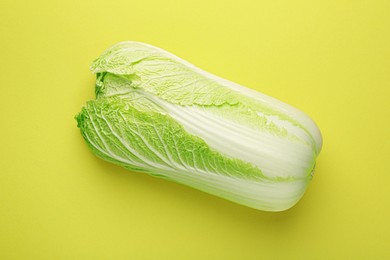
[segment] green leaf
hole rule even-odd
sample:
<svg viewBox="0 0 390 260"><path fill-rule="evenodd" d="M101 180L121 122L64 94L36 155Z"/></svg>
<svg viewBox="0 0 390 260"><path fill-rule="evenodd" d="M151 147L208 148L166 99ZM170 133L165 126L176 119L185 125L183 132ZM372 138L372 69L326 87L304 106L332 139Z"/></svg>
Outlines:
<svg viewBox="0 0 390 260"><path fill-rule="evenodd" d="M229 158L212 149L200 138L187 133L183 127L168 115L163 113L161 109L155 110L156 105L144 105L152 102L145 98L141 98L137 93L132 93L133 97L120 97L114 96L89 102L77 117L78 125L82 132L85 139L91 148L103 159L138 170L157 171L162 170L183 171L188 171L192 174L199 172L210 174L250 179L266 179L261 170L246 162L233 158Z"/></svg>

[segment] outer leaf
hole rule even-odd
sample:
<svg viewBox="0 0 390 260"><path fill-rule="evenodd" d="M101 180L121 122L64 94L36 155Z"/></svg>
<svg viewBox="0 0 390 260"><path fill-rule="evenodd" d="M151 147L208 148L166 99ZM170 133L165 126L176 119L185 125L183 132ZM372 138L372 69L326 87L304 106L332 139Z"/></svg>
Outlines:
<svg viewBox="0 0 390 260"><path fill-rule="evenodd" d="M233 177L249 179L266 179L259 169L249 163L236 159L226 157L213 150L199 137L188 134L183 127L169 116L153 109L157 106L151 105L146 107L144 103L151 103L150 101L136 94L131 98L110 97L90 102L87 105L77 117L80 129L91 148L99 151L102 158L130 167L136 164L135 170L160 171L158 170L178 171L219 175L224 175Z"/></svg>

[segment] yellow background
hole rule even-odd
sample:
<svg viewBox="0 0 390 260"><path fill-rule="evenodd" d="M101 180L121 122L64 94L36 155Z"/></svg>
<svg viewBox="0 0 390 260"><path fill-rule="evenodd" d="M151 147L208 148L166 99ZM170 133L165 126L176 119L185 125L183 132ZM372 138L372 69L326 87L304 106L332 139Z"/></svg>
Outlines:
<svg viewBox="0 0 390 260"><path fill-rule="evenodd" d="M1 0L0 5L0 220L0 259L390 259L390 105L390 0L281 1L229 1L199 0L129 1L122 0L21 1ZM133 173L95 158L84 143L73 118L87 100L94 98L94 77L89 71L90 62L112 44L126 40L142 41L165 49L210 72L278 98L303 110L315 119L323 133L324 144L313 180L304 198L293 209L280 213L266 213L243 207L180 185L137 173Z"/></svg>

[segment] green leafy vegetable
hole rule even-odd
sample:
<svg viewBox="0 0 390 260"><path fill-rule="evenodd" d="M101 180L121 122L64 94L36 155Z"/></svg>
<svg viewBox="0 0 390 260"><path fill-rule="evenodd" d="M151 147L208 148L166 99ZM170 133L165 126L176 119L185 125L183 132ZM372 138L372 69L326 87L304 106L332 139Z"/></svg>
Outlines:
<svg viewBox="0 0 390 260"><path fill-rule="evenodd" d="M322 143L321 135L316 125L308 116L296 109L282 102L250 89L212 75L165 51L143 43L133 42L123 42L113 46L92 63L91 69L97 75L95 91L97 100L89 101L76 118L83 137L94 154L103 159L122 166L130 170L144 172L187 185L249 207L271 211L281 211L293 206L303 195L314 171L315 161L321 149Z"/></svg>

